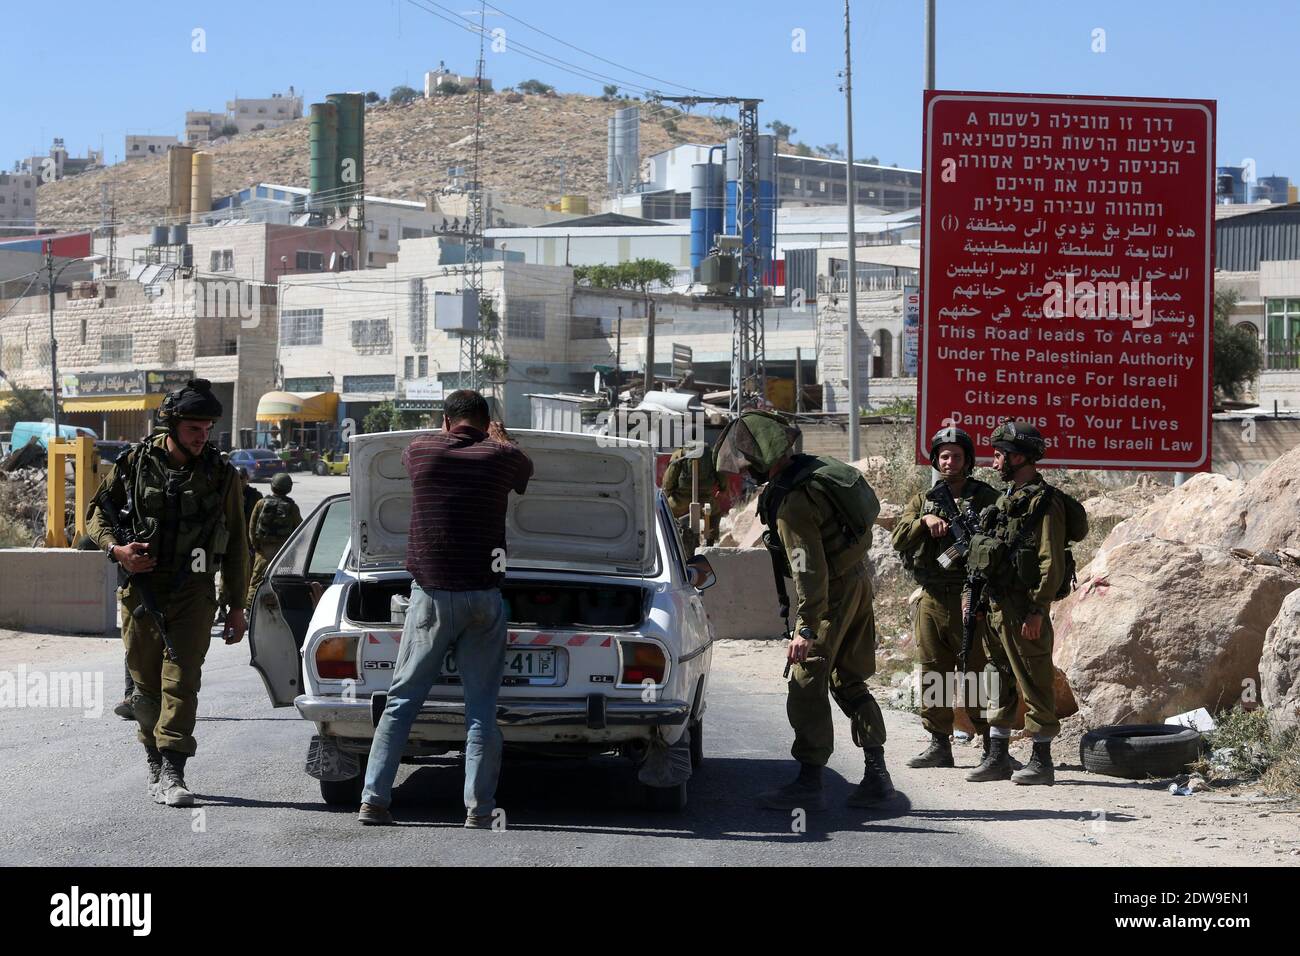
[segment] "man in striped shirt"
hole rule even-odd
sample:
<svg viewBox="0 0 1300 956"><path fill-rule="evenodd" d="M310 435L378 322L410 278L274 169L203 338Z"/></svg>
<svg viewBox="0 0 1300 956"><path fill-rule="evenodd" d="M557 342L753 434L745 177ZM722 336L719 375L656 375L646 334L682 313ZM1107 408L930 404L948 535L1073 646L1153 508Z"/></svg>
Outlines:
<svg viewBox="0 0 1300 956"><path fill-rule="evenodd" d="M505 520L509 492L524 493L533 470L531 460L517 447L500 422L491 421L487 401L475 390L459 390L446 397L442 430L414 439L402 456L412 483L412 513L405 564L414 580L390 692L372 742L359 818L363 824L390 824L391 789L412 723L441 671L445 655L454 649L464 692L466 728L464 801L467 809L466 828L491 827L503 743L494 715L503 672L507 625L500 587L505 568Z"/></svg>

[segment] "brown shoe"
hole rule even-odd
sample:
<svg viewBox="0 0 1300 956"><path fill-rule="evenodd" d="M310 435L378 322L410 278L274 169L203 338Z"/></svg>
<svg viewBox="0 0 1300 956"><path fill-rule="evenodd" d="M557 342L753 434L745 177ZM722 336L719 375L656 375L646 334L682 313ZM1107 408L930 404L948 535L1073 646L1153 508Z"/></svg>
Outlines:
<svg viewBox="0 0 1300 956"><path fill-rule="evenodd" d="M393 825L393 818L388 808L373 806L367 803L363 803L360 808L358 819L362 825L378 825L382 826Z"/></svg>

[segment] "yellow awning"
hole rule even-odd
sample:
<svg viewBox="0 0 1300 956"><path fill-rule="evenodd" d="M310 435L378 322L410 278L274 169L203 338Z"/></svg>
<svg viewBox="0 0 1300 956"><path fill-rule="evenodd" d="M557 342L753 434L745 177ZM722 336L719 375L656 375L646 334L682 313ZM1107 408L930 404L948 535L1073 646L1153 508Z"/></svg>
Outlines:
<svg viewBox="0 0 1300 956"><path fill-rule="evenodd" d="M137 396L95 396L63 398L59 404L64 411L71 413L123 411L150 411L159 407L165 396L161 394L148 394Z"/></svg>
<svg viewBox="0 0 1300 956"><path fill-rule="evenodd" d="M286 420L303 422L332 421L336 419L339 396L337 392L307 393L297 393L276 391L264 394L259 401L256 418L261 422L275 422Z"/></svg>

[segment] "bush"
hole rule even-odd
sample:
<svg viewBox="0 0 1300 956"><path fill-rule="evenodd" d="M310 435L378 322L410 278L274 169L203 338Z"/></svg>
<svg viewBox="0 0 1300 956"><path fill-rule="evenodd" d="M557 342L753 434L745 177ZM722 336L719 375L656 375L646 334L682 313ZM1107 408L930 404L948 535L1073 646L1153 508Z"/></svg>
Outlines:
<svg viewBox="0 0 1300 956"><path fill-rule="evenodd" d="M220 136L232 137L238 134L239 130L235 124L231 123L227 123L222 126L218 132L219 137Z"/></svg>
<svg viewBox="0 0 1300 956"><path fill-rule="evenodd" d="M451 81L447 81L436 86L434 91L436 95L441 95L443 96L464 94L469 91L467 86Z"/></svg>
<svg viewBox="0 0 1300 956"><path fill-rule="evenodd" d="M1259 781L1265 791L1290 795L1300 791L1300 732L1294 727L1280 729L1275 723L1271 712L1261 707L1248 711L1238 707L1215 715L1216 728L1204 736L1211 752L1208 761L1204 761L1198 768L1214 777Z"/></svg>
<svg viewBox="0 0 1300 956"><path fill-rule="evenodd" d="M409 86L403 85L398 85L391 90L388 99L390 103L402 105L412 102L420 97L419 92Z"/></svg>
<svg viewBox="0 0 1300 956"><path fill-rule="evenodd" d="M528 94L543 95L555 93L555 87L535 79L529 79L518 84L518 91Z"/></svg>

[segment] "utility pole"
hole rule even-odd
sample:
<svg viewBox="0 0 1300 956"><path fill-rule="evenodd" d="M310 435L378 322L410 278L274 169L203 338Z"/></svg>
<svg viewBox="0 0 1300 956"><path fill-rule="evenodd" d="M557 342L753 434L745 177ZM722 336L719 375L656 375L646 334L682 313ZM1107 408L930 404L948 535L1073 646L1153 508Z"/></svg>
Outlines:
<svg viewBox="0 0 1300 956"><path fill-rule="evenodd" d="M465 250L466 289L473 290L480 309L479 329L471 333L461 333L460 364L460 387L481 390L485 377L484 356L496 353L495 344L499 330L495 328L484 328L482 324L483 303L484 209L481 174L482 95L484 79L485 3L481 2L479 31L480 45L476 71L475 106L475 126L473 150L473 164L467 202Z"/></svg>
<svg viewBox="0 0 1300 956"><path fill-rule="evenodd" d="M647 334L647 340L645 366L644 395L655 389L654 367L655 355L655 303L647 293L646 298Z"/></svg>
<svg viewBox="0 0 1300 956"><path fill-rule="evenodd" d="M847 148L846 171L848 262L848 314L845 345L845 359L847 366L849 421L848 419L849 461L857 461L860 457L860 413L858 403L858 376L856 343L857 319L855 207L855 179L851 85L850 0L844 1L845 35L845 59L844 86L846 110L846 142ZM864 384L863 395L866 396L869 385Z"/></svg>
<svg viewBox="0 0 1300 956"><path fill-rule="evenodd" d="M925 90L932 90L935 86L935 0L926 0L924 29L925 33Z"/></svg>
<svg viewBox="0 0 1300 956"><path fill-rule="evenodd" d="M50 334L50 356L52 380L52 405L53 439L60 438L59 426L57 345L55 334L55 282L53 244L52 239L47 242L47 253L46 262L48 281L48 299Z"/></svg>

